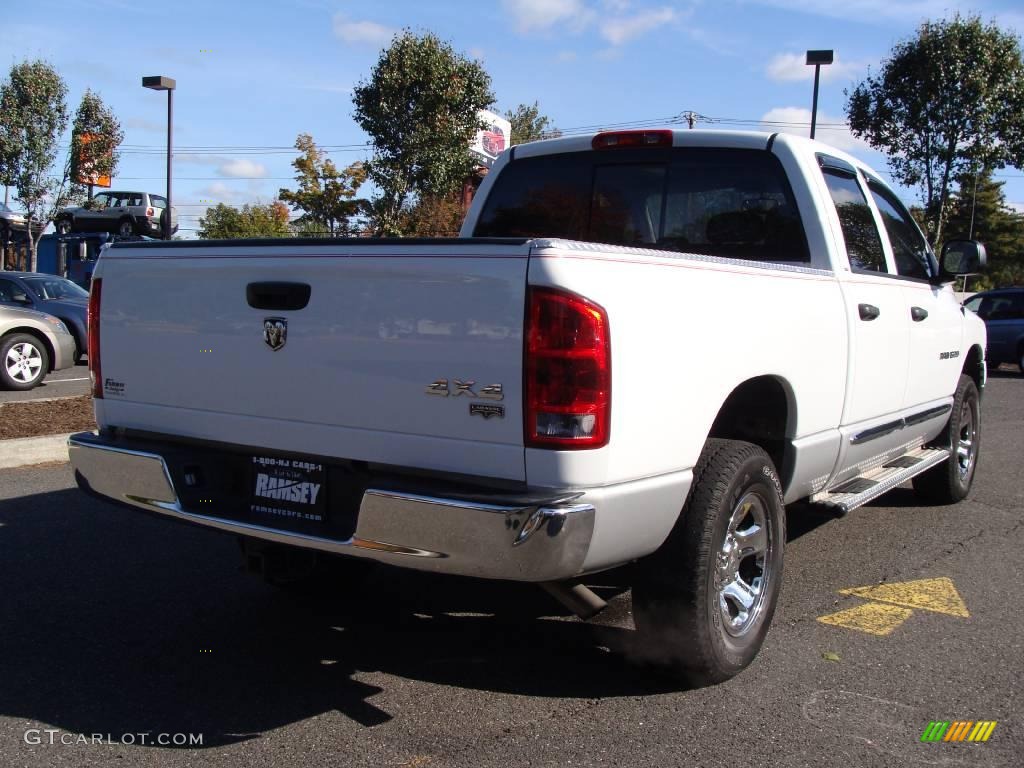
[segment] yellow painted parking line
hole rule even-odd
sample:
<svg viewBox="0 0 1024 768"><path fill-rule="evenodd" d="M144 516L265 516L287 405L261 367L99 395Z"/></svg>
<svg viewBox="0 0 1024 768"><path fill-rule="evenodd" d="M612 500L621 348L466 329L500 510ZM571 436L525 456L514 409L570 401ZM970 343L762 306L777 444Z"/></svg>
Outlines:
<svg viewBox="0 0 1024 768"><path fill-rule="evenodd" d="M879 636L885 636L890 634L902 624L913 613L909 609L881 603L868 603L817 618L817 621L834 626L855 630Z"/></svg>
<svg viewBox="0 0 1024 768"><path fill-rule="evenodd" d="M946 577L860 587L840 590L839 594L857 596L868 600L931 611L964 618L970 617L967 609L952 580Z"/></svg>

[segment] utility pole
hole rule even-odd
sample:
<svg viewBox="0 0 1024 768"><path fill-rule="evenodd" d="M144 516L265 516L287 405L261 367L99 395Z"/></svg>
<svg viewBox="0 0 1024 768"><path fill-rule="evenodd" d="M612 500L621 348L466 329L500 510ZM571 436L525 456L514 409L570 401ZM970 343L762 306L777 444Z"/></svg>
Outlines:
<svg viewBox="0 0 1024 768"><path fill-rule="evenodd" d="M687 111L682 115L686 120L688 124L688 127L691 131L695 128L698 116L695 112L691 111Z"/></svg>

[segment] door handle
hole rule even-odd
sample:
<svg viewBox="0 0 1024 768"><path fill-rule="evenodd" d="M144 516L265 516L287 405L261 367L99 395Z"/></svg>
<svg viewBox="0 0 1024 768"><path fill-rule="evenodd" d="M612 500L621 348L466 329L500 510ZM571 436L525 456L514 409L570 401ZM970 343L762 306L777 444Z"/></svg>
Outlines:
<svg viewBox="0 0 1024 768"><path fill-rule="evenodd" d="M309 301L311 293L311 286L303 283L273 282L259 282L247 284L246 295L248 305L256 309L273 311L294 310L300 310L306 307Z"/></svg>
<svg viewBox="0 0 1024 768"><path fill-rule="evenodd" d="M880 316L880 309L873 305L865 303L861 303L858 307L860 319L867 321L872 321Z"/></svg>
<svg viewBox="0 0 1024 768"><path fill-rule="evenodd" d="M913 306L911 309L911 315L914 322L920 322L927 318L928 314L927 310L917 306Z"/></svg>

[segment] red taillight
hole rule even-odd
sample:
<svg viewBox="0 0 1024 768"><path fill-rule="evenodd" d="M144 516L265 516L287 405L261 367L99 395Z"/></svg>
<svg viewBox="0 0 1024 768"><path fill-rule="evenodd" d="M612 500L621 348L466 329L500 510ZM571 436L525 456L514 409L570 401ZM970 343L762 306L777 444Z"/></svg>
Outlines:
<svg viewBox="0 0 1024 768"><path fill-rule="evenodd" d="M530 288L528 296L525 361L524 413L525 417L525 441L528 446L570 449L577 448L597 448L608 444L610 428L611 384L610 338L607 315L603 308L576 295L546 288Z"/></svg>
<svg viewBox="0 0 1024 768"><path fill-rule="evenodd" d="M146 217L151 219L154 215L154 208L152 207L148 207L146 213Z"/></svg>
<svg viewBox="0 0 1024 768"><path fill-rule="evenodd" d="M592 139L592 148L596 150L635 147L672 147L672 130L634 130L599 133Z"/></svg>
<svg viewBox="0 0 1024 768"><path fill-rule="evenodd" d="M102 279L94 278L91 282L87 316L87 354L92 387L93 398L103 398L103 387L100 360L100 314Z"/></svg>

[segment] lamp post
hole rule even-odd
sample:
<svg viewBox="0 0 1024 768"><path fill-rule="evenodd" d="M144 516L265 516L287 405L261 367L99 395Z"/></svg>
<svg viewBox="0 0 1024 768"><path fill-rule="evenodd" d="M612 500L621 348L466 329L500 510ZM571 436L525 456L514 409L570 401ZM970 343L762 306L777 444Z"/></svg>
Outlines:
<svg viewBox="0 0 1024 768"><path fill-rule="evenodd" d="M176 80L165 76L148 76L141 79L143 87L159 91L167 91L167 145L166 168L166 207L162 222L164 240L170 240L172 235L172 128L173 104L173 92L176 86Z"/></svg>
<svg viewBox="0 0 1024 768"><path fill-rule="evenodd" d="M834 54L833 50L808 50L806 54L806 65L815 65L812 112L810 135L811 140L815 138L816 119L819 87L820 69L822 65L832 65L834 58Z"/></svg>

